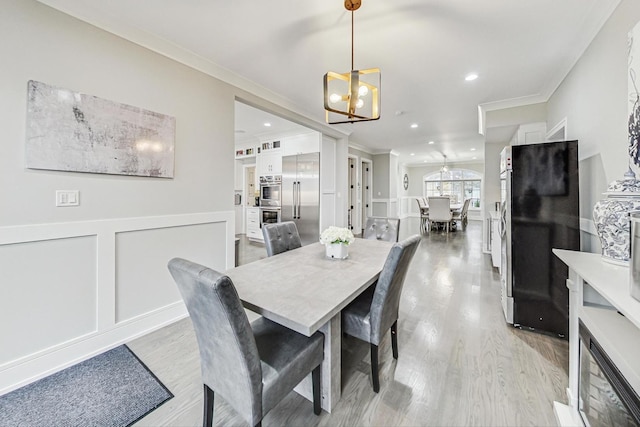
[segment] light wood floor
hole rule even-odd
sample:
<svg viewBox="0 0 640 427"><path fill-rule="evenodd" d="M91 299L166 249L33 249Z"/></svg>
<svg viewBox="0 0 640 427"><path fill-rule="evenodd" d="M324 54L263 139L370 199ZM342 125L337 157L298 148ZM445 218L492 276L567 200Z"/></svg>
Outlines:
<svg viewBox="0 0 640 427"><path fill-rule="evenodd" d="M468 229L451 233L435 232L424 236L407 276L402 295L398 333L399 359L393 360L388 335L382 345L380 353L381 387L379 395L371 389L368 345L352 338L343 338L343 359L342 398L332 413L313 414L311 403L294 392L264 418L263 426L533 426L556 425L551 402L555 400L564 401L567 384L568 346L566 341L509 327L504 321L500 303L499 275L491 266L490 256L481 252L481 222L470 221ZM202 424L202 393L197 346L190 321L186 319L129 343L130 347L174 394L174 398L138 422L137 426L197 426ZM215 403L215 425L244 425L243 421L218 397ZM264 248L242 242L241 251L242 263L265 256ZM403 220L400 239L419 232L417 219Z"/></svg>

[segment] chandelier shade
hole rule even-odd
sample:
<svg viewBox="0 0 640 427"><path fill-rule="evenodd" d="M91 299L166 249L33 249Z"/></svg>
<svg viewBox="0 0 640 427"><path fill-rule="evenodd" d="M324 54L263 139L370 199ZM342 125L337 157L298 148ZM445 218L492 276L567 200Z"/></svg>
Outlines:
<svg viewBox="0 0 640 427"><path fill-rule="evenodd" d="M381 77L379 68L373 68L361 70L354 70L354 11L361 6L361 0L345 0L345 8L351 12L351 71L342 73L330 71L324 75L324 106L327 124L351 123L355 122L376 120L380 118L380 89Z"/></svg>
<svg viewBox="0 0 640 427"><path fill-rule="evenodd" d="M349 72L341 73L329 71L324 75L324 106L326 114L326 122L332 124L376 120L380 118L380 97L379 92L381 76L378 67L364 70L353 70Z"/></svg>

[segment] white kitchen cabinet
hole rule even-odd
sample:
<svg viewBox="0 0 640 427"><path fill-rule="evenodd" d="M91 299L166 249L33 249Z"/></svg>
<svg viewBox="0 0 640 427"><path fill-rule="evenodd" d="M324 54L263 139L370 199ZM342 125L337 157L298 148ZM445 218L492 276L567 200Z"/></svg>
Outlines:
<svg viewBox="0 0 640 427"><path fill-rule="evenodd" d="M282 138L282 142L283 156L296 155L300 154L315 153L320 151L320 140L321 134L317 131L308 133Z"/></svg>
<svg viewBox="0 0 640 427"><path fill-rule="evenodd" d="M501 268L501 246L500 223L500 213L495 211L491 213L491 255L492 263L493 267Z"/></svg>
<svg viewBox="0 0 640 427"><path fill-rule="evenodd" d="M246 234L248 238L252 240L256 240L262 242L263 238L262 232L260 226L260 212L259 208L248 207L246 210L247 214L246 229Z"/></svg>
<svg viewBox="0 0 640 427"><path fill-rule="evenodd" d="M280 175L282 172L282 150L270 151L263 150L258 157L258 166L259 176L273 175Z"/></svg>

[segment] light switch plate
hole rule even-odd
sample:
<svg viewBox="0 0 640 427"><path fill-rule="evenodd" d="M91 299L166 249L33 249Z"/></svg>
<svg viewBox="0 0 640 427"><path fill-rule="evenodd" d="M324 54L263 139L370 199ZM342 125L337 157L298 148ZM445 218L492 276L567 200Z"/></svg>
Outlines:
<svg viewBox="0 0 640 427"><path fill-rule="evenodd" d="M79 190L56 190L56 206L58 207L79 206Z"/></svg>

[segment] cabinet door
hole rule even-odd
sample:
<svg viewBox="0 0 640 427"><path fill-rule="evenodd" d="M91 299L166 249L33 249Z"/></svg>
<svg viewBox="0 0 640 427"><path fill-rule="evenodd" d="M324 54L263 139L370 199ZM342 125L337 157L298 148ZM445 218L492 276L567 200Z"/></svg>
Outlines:
<svg viewBox="0 0 640 427"><path fill-rule="evenodd" d="M497 267L500 268L501 264L501 238L499 229L500 225L500 219L492 219L491 224L491 253L492 263L493 267Z"/></svg>
<svg viewBox="0 0 640 427"><path fill-rule="evenodd" d="M278 153L280 152L272 154L270 165L271 169L271 174L275 175L279 175L282 174L282 157L280 153Z"/></svg>
<svg viewBox="0 0 640 427"><path fill-rule="evenodd" d="M282 142L283 148L283 156L320 152L320 133L316 132L309 133L283 138Z"/></svg>
<svg viewBox="0 0 640 427"><path fill-rule="evenodd" d="M265 152L261 153L259 161L259 176L272 175L278 175L282 173L282 160L280 151L274 153L270 152Z"/></svg>

